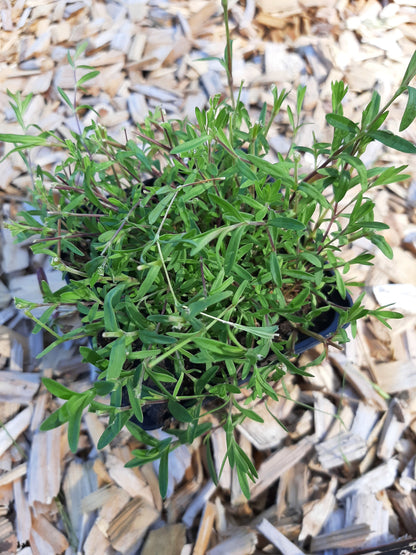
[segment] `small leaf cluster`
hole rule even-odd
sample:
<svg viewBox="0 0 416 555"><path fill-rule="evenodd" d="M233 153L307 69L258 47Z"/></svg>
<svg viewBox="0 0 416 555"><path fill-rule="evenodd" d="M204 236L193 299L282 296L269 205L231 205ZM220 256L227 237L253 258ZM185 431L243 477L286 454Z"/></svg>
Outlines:
<svg viewBox="0 0 416 555"><path fill-rule="evenodd" d="M366 168L360 157L373 140L402 152L416 153L416 147L401 137L381 129L393 101L406 91L409 99L399 129L406 129L415 118L415 89L409 86L416 72L414 55L399 89L384 108L376 91L357 123L343 116L342 102L348 90L343 81L332 84L332 110L325 119L333 129L332 143L296 144L296 134L302 124L302 105L307 89L298 88L294 112L285 102L289 93L273 88L273 106L264 105L257 121L253 121L239 95L230 103L215 95L204 110L196 109L196 122L167 120L160 109L149 115L134 137L118 142L101 125L94 122L65 139L56 132L24 127L24 135L0 134L0 140L11 143L23 157L35 146L52 146L65 154L54 169L38 167L33 170L34 186L30 208L9 226L19 241L32 240L32 252L50 255L53 265L66 275L68 284L53 293L44 279L41 284L46 309L39 318L30 313L35 304L19 300L19 305L55 339L42 354L73 338L89 338L89 346L80 347L82 357L97 368L97 381L84 393L76 393L49 379L43 381L49 391L66 402L42 424L43 431L67 422L70 448L76 452L83 410L109 415L109 422L98 444L102 449L125 427L144 447L134 451L129 467L160 459L161 494L166 494L169 453L180 444L190 444L199 436L206 443L208 465L213 478L217 480L209 445L212 426L206 415L213 412L228 436L226 459L236 471L244 494L249 497L250 482L256 479L255 467L236 442L235 429L245 418L262 421L246 402L277 397L272 386L288 372L306 375L308 369L292 363L300 337L311 336L326 344L347 342L345 326L371 314L383 322L399 315L385 309L367 310L361 296L351 306L331 300L333 290L346 300L349 284L342 276L355 264L371 264L373 254L365 253L347 262L341 257L341 248L364 236L390 258L393 252L381 233L388 226L374 220L374 204L368 193L372 188L407 179L404 166ZM289 152L280 154L276 163L269 162L268 134L273 120L286 109L294 137ZM168 439L157 440L141 426L149 407L164 403L177 425L167 422ZM68 306L79 312L83 325L65 332L58 327ZM322 336L316 322L330 314L338 315L338 328L330 338ZM10 94L12 106L21 125L29 100ZM301 169L304 153L312 154L316 167L308 174ZM60 89L61 98L76 115L79 107ZM77 83L78 89L97 74L92 68ZM82 48L69 61L76 72L76 62ZM244 402L241 392L243 385L251 393Z"/></svg>

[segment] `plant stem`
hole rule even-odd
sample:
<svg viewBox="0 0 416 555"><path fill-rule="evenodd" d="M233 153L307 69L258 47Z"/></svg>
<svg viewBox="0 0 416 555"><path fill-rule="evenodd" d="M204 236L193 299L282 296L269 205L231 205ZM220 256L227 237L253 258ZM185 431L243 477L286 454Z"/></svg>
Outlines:
<svg viewBox="0 0 416 555"><path fill-rule="evenodd" d="M225 54L226 70L230 96L233 108L235 108L235 102L233 86L232 65L232 42L230 36L229 24L228 13L228 0L221 0L221 3L224 15L224 22L226 34L226 49Z"/></svg>

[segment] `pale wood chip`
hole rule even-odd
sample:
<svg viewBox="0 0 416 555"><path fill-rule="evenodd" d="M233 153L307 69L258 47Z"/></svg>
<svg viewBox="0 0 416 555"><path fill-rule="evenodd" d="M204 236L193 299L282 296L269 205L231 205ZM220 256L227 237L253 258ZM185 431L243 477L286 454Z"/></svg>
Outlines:
<svg viewBox="0 0 416 555"><path fill-rule="evenodd" d="M127 468L125 467L123 462L116 456L109 454L107 457L107 465L108 473L115 483L121 487L132 497L140 497L146 499L150 505L153 505L153 496L150 488L144 480L140 479L133 469Z"/></svg>
<svg viewBox="0 0 416 555"><path fill-rule="evenodd" d="M155 530L151 530L148 535L147 539L141 551L141 555L153 555L157 553L163 553L167 551L167 546L169 546L169 555L183 555L183 548L186 543L186 527L181 523L176 523L178 524L167 525Z"/></svg>
<svg viewBox="0 0 416 555"><path fill-rule="evenodd" d="M257 525L257 530L269 541L282 552L283 555L302 555L305 553L301 550L284 536L281 532L266 519L263 519L260 524Z"/></svg>
<svg viewBox="0 0 416 555"><path fill-rule="evenodd" d="M391 401L381 432L377 449L377 456L382 460L388 461L392 457L399 440L411 421L411 415L408 404L396 398Z"/></svg>
<svg viewBox="0 0 416 555"><path fill-rule="evenodd" d="M3 552L7 555L17 553L17 539L14 533L12 523L6 518L0 517L0 545L2 549L7 549L7 552Z"/></svg>
<svg viewBox="0 0 416 555"><path fill-rule="evenodd" d="M101 555L114 555L114 551L107 537L103 533L100 529L97 524L94 524L91 529L83 545L83 553L86 555L97 555L98 553Z"/></svg>
<svg viewBox="0 0 416 555"><path fill-rule="evenodd" d="M7 450L29 426L33 411L33 407L34 406L30 405L13 418L13 419L6 423L4 425L0 431L0 456L4 454Z"/></svg>
<svg viewBox="0 0 416 555"><path fill-rule="evenodd" d="M29 504L32 505L36 502L40 502L49 505L59 492L61 481L61 459L59 447L62 430L60 427L45 432L39 432L34 435L32 445L28 467L28 479L29 489L28 494Z"/></svg>
<svg viewBox="0 0 416 555"><path fill-rule="evenodd" d="M127 503L116 517L111 522L107 531L110 542L113 547L122 554L130 553L133 547L137 549L149 527L159 518L159 512L155 510L153 506L149 504L142 498L133 498Z"/></svg>
<svg viewBox="0 0 416 555"><path fill-rule="evenodd" d="M400 492L394 491L389 491L388 494L390 500L394 508L398 514L404 525L406 532L413 537L416 536L416 508L414 502L410 496L401 494Z"/></svg>
<svg viewBox="0 0 416 555"><path fill-rule="evenodd" d="M310 548L312 552L318 552L338 548L360 548L368 537L371 531L368 524L357 524L344 528L341 530L320 535L312 539Z"/></svg>
<svg viewBox="0 0 416 555"><path fill-rule="evenodd" d="M345 520L345 526L349 526L359 524L367 524L371 531L366 540L360 547L369 547L387 542L391 537L389 531L390 515L391 511L381 499L379 494L369 494L366 492L361 493L357 492L356 494L348 497L345 502L346 515Z"/></svg>
<svg viewBox="0 0 416 555"><path fill-rule="evenodd" d="M206 555L238 555L245 554L250 555L255 552L257 543L257 534L247 528L240 527L237 531L236 534L221 542L211 549L206 552Z"/></svg>
<svg viewBox="0 0 416 555"><path fill-rule="evenodd" d="M216 487L212 480L209 480L205 485L199 492L192 501L189 505L184 514L182 518L183 523L188 527L191 527L197 514L202 510L206 503L214 492Z"/></svg>
<svg viewBox="0 0 416 555"><path fill-rule="evenodd" d="M359 394L365 401L382 410L387 409L387 403L375 390L368 379L360 369L346 358L344 354L331 352L330 357L339 369L341 373L345 375L347 379Z"/></svg>
<svg viewBox="0 0 416 555"><path fill-rule="evenodd" d="M2 229L2 270L6 274L26 269L29 264L29 255L28 251L15 243L15 240L9 229Z"/></svg>
<svg viewBox="0 0 416 555"><path fill-rule="evenodd" d="M40 382L39 375L35 374L18 371L11 371L3 370L0 374L0 402L9 403L17 403L26 405L30 403L39 388ZM20 345L21 351L21 356L23 361L23 349L19 343L15 342L14 345Z"/></svg>
<svg viewBox="0 0 416 555"><path fill-rule="evenodd" d="M67 467L63 482L62 488L65 495L67 509L69 518L74 531L78 538L83 537L85 533L85 527L88 523L82 510L82 499L97 489L97 477L93 469L92 461L82 463L72 460Z"/></svg>
<svg viewBox="0 0 416 555"><path fill-rule="evenodd" d="M15 522L17 539L22 544L26 543L30 537L32 518L27 498L23 487L22 480L19 478L13 482L13 487L14 507L16 514L16 518ZM27 466L25 465L20 465L20 467Z"/></svg>
<svg viewBox="0 0 416 555"><path fill-rule="evenodd" d="M311 451L316 441L315 436L310 436L301 440L294 445L282 448L267 459L261 465L258 472L258 480L251 487L251 499L254 499L264 491L272 484L277 481L282 474L301 460Z"/></svg>
<svg viewBox="0 0 416 555"><path fill-rule="evenodd" d="M27 473L27 463L23 463L5 473L0 476L0 487L4 486L4 485L12 483L19 480L23 476Z"/></svg>
<svg viewBox="0 0 416 555"><path fill-rule="evenodd" d="M329 482L327 490L325 494L321 499L312 501L304 505L303 510L302 528L301 529L298 540L302 542L310 536L313 537L317 536L325 524L330 515L334 510L336 505L335 492L338 484L337 480L334 476Z"/></svg>
<svg viewBox="0 0 416 555"><path fill-rule="evenodd" d="M61 553L66 550L69 546L68 540L66 538L63 533L58 530L50 523L44 515L40 515L37 517L32 519L32 529L52 548L54 553Z"/></svg>
<svg viewBox="0 0 416 555"><path fill-rule="evenodd" d="M105 486L97 490L93 491L82 499L81 503L81 507L82 511L86 513L94 511L101 508L103 505L113 498L118 488L115 486Z"/></svg>
<svg viewBox="0 0 416 555"><path fill-rule="evenodd" d="M390 459L388 462L378 466L377 467L356 479L348 483L337 491L336 497L340 500L348 496L358 492L361 493L366 492L371 493L375 493L390 486L394 482L399 464L399 461L395 459Z"/></svg>
<svg viewBox="0 0 416 555"><path fill-rule="evenodd" d="M210 502L207 502L200 521L197 537L193 552L193 555L204 555L206 551L209 544L213 529L214 520L216 515L216 505Z"/></svg>
<svg viewBox="0 0 416 555"><path fill-rule="evenodd" d="M316 445L316 449L319 461L323 468L329 470L337 467L363 458L367 450L366 443L363 438L351 432L343 432L323 442Z"/></svg>

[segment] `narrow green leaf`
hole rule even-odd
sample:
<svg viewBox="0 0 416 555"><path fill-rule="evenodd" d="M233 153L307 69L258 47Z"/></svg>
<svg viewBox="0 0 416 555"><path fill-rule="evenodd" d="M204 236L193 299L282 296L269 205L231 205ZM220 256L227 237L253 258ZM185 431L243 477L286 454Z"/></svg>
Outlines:
<svg viewBox="0 0 416 555"><path fill-rule="evenodd" d="M43 377L41 380L43 384L50 393L56 397L67 400L74 396L80 395L79 394L67 388L61 384L49 378Z"/></svg>
<svg viewBox="0 0 416 555"><path fill-rule="evenodd" d="M382 317L382 318L395 319L401 319L404 317L401 313L389 310L376 309L375 312L376 315Z"/></svg>
<svg viewBox="0 0 416 555"><path fill-rule="evenodd" d="M241 222L247 221L247 215L245 215L236 207L226 200L218 196L213 194L208 194L211 201L219 206L221 210L223 216L225 216L232 220L232 221Z"/></svg>
<svg viewBox="0 0 416 555"><path fill-rule="evenodd" d="M416 146L412 143L396 135L389 131L372 131L367 134L372 138L393 149L401 152L415 154L416 152Z"/></svg>
<svg viewBox="0 0 416 555"><path fill-rule="evenodd" d="M246 408L239 404L233 398L233 405L246 417L257 422L262 423L264 422L263 418L254 411Z"/></svg>
<svg viewBox="0 0 416 555"><path fill-rule="evenodd" d="M110 425L106 427L103 433L100 437L97 444L97 449L102 449L110 443L120 432L124 426L127 422L131 415L129 411L117 413L113 421Z"/></svg>
<svg viewBox="0 0 416 555"><path fill-rule="evenodd" d="M372 243L376 245L385 256L389 259L393 259L393 251L390 245L389 245L384 237L375 234L369 237L369 238Z"/></svg>
<svg viewBox="0 0 416 555"><path fill-rule="evenodd" d="M400 132L406 129L412 124L416 117L416 89L409 86L408 89L408 95L407 104L401 120L399 130Z"/></svg>
<svg viewBox="0 0 416 555"><path fill-rule="evenodd" d="M246 227L239 227L232 235L227 248L224 259L224 266L225 274L228 275L231 273L234 264L236 260L238 251L242 237L246 230Z"/></svg>
<svg viewBox="0 0 416 555"><path fill-rule="evenodd" d="M191 151L195 149L202 144L209 140L209 135L205 134L201 136L190 140L178 145L171 150L171 154L180 154Z"/></svg>
<svg viewBox="0 0 416 555"><path fill-rule="evenodd" d="M116 296L121 293L122 289L124 288L124 284L120 284L110 290L106 295L104 301L104 324L107 331L117 331L119 328L117 320L113 306L113 301Z"/></svg>
<svg viewBox="0 0 416 555"><path fill-rule="evenodd" d="M279 261L276 253L273 251L270 255L270 269L273 281L280 288L282 285L282 279Z"/></svg>
<svg viewBox="0 0 416 555"><path fill-rule="evenodd" d="M194 337L193 342L201 349L218 354L229 357L238 356L243 354L244 350L241 348L233 345L229 345L225 343L213 339L202 337Z"/></svg>
<svg viewBox="0 0 416 555"><path fill-rule="evenodd" d="M68 421L68 441L71 452L74 453L77 451L80 431L80 427L82 415L85 408L92 399L94 395L94 391L90 390L90 391L80 394L76 397L72 397L66 404L67 411L69 416Z"/></svg>
<svg viewBox="0 0 416 555"><path fill-rule="evenodd" d="M176 193L172 191L172 193L165 195L151 211L148 216L148 220L151 225L155 223L161 214L172 200Z"/></svg>
<svg viewBox="0 0 416 555"><path fill-rule="evenodd" d="M360 180L361 185L363 186L364 190L366 190L368 186L367 170L364 164L360 158L352 156L346 153L340 153L340 157L356 170Z"/></svg>
<svg viewBox="0 0 416 555"><path fill-rule="evenodd" d="M278 329L278 325L270 326L247 326L239 324L234 324L233 327L240 330L244 331L258 337L265 339L273 339L274 336Z"/></svg>
<svg viewBox="0 0 416 555"><path fill-rule="evenodd" d="M189 411L182 405L178 402L172 399L168 400L168 408L174 418L179 422L192 422L193 418Z"/></svg>
<svg viewBox="0 0 416 555"><path fill-rule="evenodd" d="M303 86L298 86L297 93L297 97L296 110L298 117L300 116L302 109L302 107L306 91L306 86L302 85Z"/></svg>
<svg viewBox="0 0 416 555"><path fill-rule="evenodd" d="M279 217L274 217L268 220L268 224L272 226L281 228L286 230L290 230L299 231L305 229L305 225L301 222L295 219L282 216L277 216Z"/></svg>
<svg viewBox="0 0 416 555"><path fill-rule="evenodd" d="M244 158L248 160L252 164L259 169L263 171L268 175L277 179L283 179L287 182L288 175L288 171L294 164L286 162L281 162L274 164L260 157L245 153Z"/></svg>
<svg viewBox="0 0 416 555"><path fill-rule="evenodd" d="M237 462L236 464L236 468L238 480L241 488L242 493L243 493L247 500L251 499L250 498L250 488L248 482L246 473L242 470L238 464Z"/></svg>
<svg viewBox="0 0 416 555"><path fill-rule="evenodd" d="M115 384L113 382L105 381L98 381L94 384L94 388L98 396L105 396L112 392L114 388Z"/></svg>
<svg viewBox="0 0 416 555"><path fill-rule="evenodd" d="M42 325L47 323L55 311L57 305L53 305L48 308L40 315L38 320L32 331L33 335L37 333L41 330L43 326ZM42 284L46 283L43 280Z"/></svg>
<svg viewBox="0 0 416 555"><path fill-rule="evenodd" d="M392 183L396 183L410 178L411 176L408 174L401 174L400 172L407 168L407 166L403 165L398 167L388 167L382 170L380 174L372 184L373 187L380 185L386 185Z"/></svg>
<svg viewBox="0 0 416 555"><path fill-rule="evenodd" d="M88 46L88 40L85 40L79 44L76 48L73 60L76 61L86 50ZM83 66L79 66L77 67L81 67Z"/></svg>
<svg viewBox="0 0 416 555"><path fill-rule="evenodd" d="M322 207L327 209L331 209L331 205L325 197L321 192L317 190L313 183L302 182L299 188L299 190L305 194L318 202Z"/></svg>
<svg viewBox="0 0 416 555"><path fill-rule="evenodd" d="M107 381L116 380L120 376L124 363L126 359L126 341L125 336L121 336L111 343L111 349L108 368L107 369Z"/></svg>
<svg viewBox="0 0 416 555"><path fill-rule="evenodd" d="M196 316L201 312L206 310L210 306L217 304L221 302L227 298L232 295L232 292L228 290L229 291L223 291L198 300L189 304L188 308L189 310L189 317L192 318Z"/></svg>
<svg viewBox="0 0 416 555"><path fill-rule="evenodd" d="M308 251L304 251L301 255L303 259L307 261L313 265L319 268L323 267L322 266L322 260L316 255Z"/></svg>
<svg viewBox="0 0 416 555"><path fill-rule="evenodd" d="M82 85L86 82L94 78L100 74L100 71L96 70L93 70L82 76L77 82L77 87L83 86Z"/></svg>
<svg viewBox="0 0 416 555"><path fill-rule="evenodd" d="M77 412L69 418L68 425L68 433L67 431L68 438L68 442L70 449L72 453L76 453L78 446L79 439L80 429L82 414L84 407L80 406Z"/></svg>
<svg viewBox="0 0 416 555"><path fill-rule="evenodd" d="M58 409L51 414L44 420L40 426L40 431L47 431L58 427L68 420L66 409L62 408L66 405L63 405Z"/></svg>
<svg viewBox="0 0 416 555"><path fill-rule="evenodd" d="M201 250L209 243L223 233L225 234L239 227L242 224L232 224L234 225L225 226L221 227L205 232L198 236L192 239L197 245L191 251L190 255L193 256Z"/></svg>
<svg viewBox="0 0 416 555"><path fill-rule="evenodd" d="M166 335L159 334L152 330L144 329L146 330L139 330L138 333L139 339L146 345L151 344L166 345L175 343L176 341L175 339ZM138 358L147 358L152 355L150 355L150 351L145 351L146 356L138 356Z"/></svg>
<svg viewBox="0 0 416 555"><path fill-rule="evenodd" d="M232 305L236 305L240 300L243 294L249 283L249 281L247 280L243 280L236 290L232 299Z"/></svg>
<svg viewBox="0 0 416 555"><path fill-rule="evenodd" d="M159 472L159 489L162 499L165 499L167 494L169 475L168 476L169 449L167 449L162 452L160 459Z"/></svg>
<svg viewBox="0 0 416 555"><path fill-rule="evenodd" d="M355 133L359 131L359 129L357 125L349 119L344 116L337 114L332 113L326 115L326 120L328 124L335 128L348 133Z"/></svg>
<svg viewBox="0 0 416 555"><path fill-rule="evenodd" d="M128 430L131 434L134 437L141 443L143 443L153 447L156 447L159 443L157 439L152 436L135 423L128 420L125 425ZM133 453L134 455L134 450Z"/></svg>
<svg viewBox="0 0 416 555"><path fill-rule="evenodd" d="M211 381L217 373L220 367L216 366L212 366L212 367L205 371L202 375L197 381L194 386L195 394L199 395L203 392L205 388L208 383L211 383Z"/></svg>
<svg viewBox="0 0 416 555"><path fill-rule="evenodd" d="M337 289L343 299L347 298L346 297L346 287L344 282L340 273L336 268L334 271L336 281Z"/></svg>
<svg viewBox="0 0 416 555"><path fill-rule="evenodd" d="M65 91L60 87L57 87L57 89L60 95L68 106L69 106L72 111L74 110L74 106L72 102L69 98Z"/></svg>
<svg viewBox="0 0 416 555"><path fill-rule="evenodd" d="M25 146L29 148L37 146L46 146L47 142L46 138L40 135L35 136L29 135L25 135L13 134L7 133L9 134L0 134L0 142L5 142L15 144L20 144Z"/></svg>
<svg viewBox="0 0 416 555"><path fill-rule="evenodd" d="M379 112L380 106L381 98L378 92L374 90L372 97L370 101L362 113L362 129L366 126L371 122L372 122Z"/></svg>
<svg viewBox="0 0 416 555"><path fill-rule="evenodd" d="M154 265L148 270L145 278L141 284L137 293L138 298L142 299L148 292L152 286L158 275L161 268L161 265Z"/></svg>
<svg viewBox="0 0 416 555"><path fill-rule="evenodd" d="M403 87L407 87L415 76L416 76L416 50L413 54L405 72L401 85Z"/></svg>
<svg viewBox="0 0 416 555"><path fill-rule="evenodd" d="M206 458L208 470L211 477L215 485L218 486L219 481L214 462L211 447L211 446L209 439L206 443Z"/></svg>

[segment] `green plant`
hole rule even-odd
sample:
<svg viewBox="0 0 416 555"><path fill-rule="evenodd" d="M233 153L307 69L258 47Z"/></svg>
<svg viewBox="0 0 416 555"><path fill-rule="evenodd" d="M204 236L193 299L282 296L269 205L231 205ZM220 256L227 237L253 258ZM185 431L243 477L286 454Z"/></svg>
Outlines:
<svg viewBox="0 0 416 555"><path fill-rule="evenodd" d="M160 458L160 492L166 493L169 452L182 443L192 443L199 435L206 441L209 462L211 425L204 416L213 411L226 432L228 461L236 470L243 492L249 497L249 479L255 481L256 469L235 440L235 427L246 418L261 420L240 398L242 380L250 391L249 400L277 397L272 385L288 372L307 375L308 369L292 363L298 336L312 336L325 344L338 345L348 341L344 326L351 323L354 334L356 321L370 314L382 321L401 316L384 308L365 310L362 294L351 307L330 300L335 289L345 300L349 284L342 277L354 263L371 265L373 254L363 254L348 262L342 259L340 248L364 236L391 259L392 251L380 232L389 226L374 220L374 203L366 194L375 187L406 179L405 166L366 168L360 158L369 143L375 140L401 152L416 153L415 145L381 128L388 114L388 108L402 93L409 92L409 99L399 130L403 130L415 119L415 90L409 85L416 73L415 53L396 94L382 108L379 94L375 91L358 124L343 116L342 102L348 90L343 81L332 84L332 111L325 119L333 129L332 143L315 142L310 148L296 144L296 134L302 123L302 106L306 89L298 87L295 112L286 107L293 132L292 148L274 164L266 160L271 123L283 108L289 92L273 89L273 106L264 105L258 121L252 120L238 93L229 103L218 95L210 99L208 108L196 111L196 123L167 120L159 109L138 126L137 136L121 144L110 137L102 126L94 123L65 140L57 133L39 130L33 136L23 120L30 99L10 94L12 107L25 132L21 135L0 135L0 140L11 143L28 163L27 152L36 146L49 146L64 151L63 161L51 171L35 167L32 207L10 226L18 241L32 239L32 252L49 254L53 265L68 276L68 285L53 293L45 280L41 281L45 311L38 319L30 311L39 305L17 298L16 303L36 322L35 331L42 327L55 338L43 354L66 340L90 337L90 346L79 347L84 359L98 369L97 381L85 392L77 393L52 380L44 378L47 389L66 402L42 424L43 431L68 422L69 447L76 452L83 410L109 415L109 423L99 442L100 449L113 440L124 426L146 447L133 451L132 467ZM166 428L169 438L159 441L142 429L143 411L164 400L177 425ZM82 326L62 334L55 321L66 307L74 307L82 316ZM336 333L324 338L314 324L330 312L340 316ZM316 168L306 176L300 165L304 152L312 153ZM230 39L222 62L232 87ZM60 95L76 115L80 109L61 89ZM78 89L96 73L92 70L77 82ZM75 72L82 47L69 60ZM102 396L110 396L110 405L99 400ZM212 478L217 480L213 464L209 463ZM316 364L325 356L325 352L310 365Z"/></svg>

